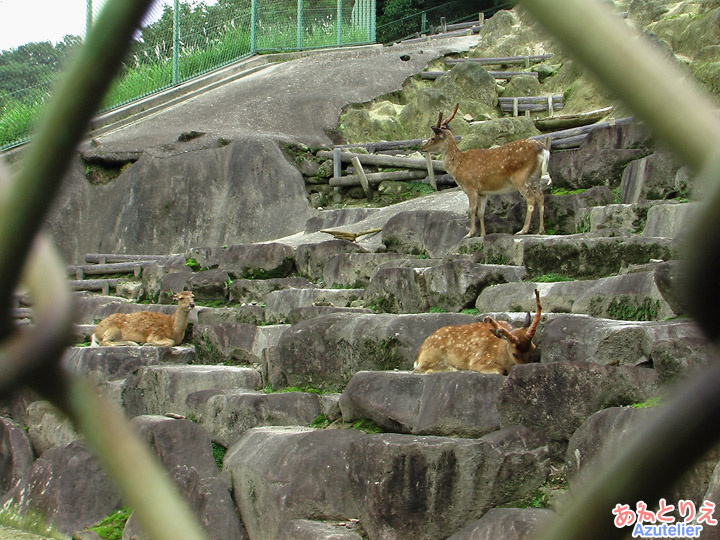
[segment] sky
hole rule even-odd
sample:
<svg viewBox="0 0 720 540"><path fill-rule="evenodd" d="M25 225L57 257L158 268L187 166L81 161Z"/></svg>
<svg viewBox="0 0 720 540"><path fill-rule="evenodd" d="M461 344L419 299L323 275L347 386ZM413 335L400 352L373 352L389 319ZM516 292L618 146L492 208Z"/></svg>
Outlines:
<svg viewBox="0 0 720 540"><path fill-rule="evenodd" d="M14 48L30 42L49 41L56 43L68 34L78 35L84 37L86 22L87 0L0 0L0 51ZM156 0L151 10L159 17L162 13L162 3L172 4L172 0ZM106 0L92 0L93 10L96 14Z"/></svg>

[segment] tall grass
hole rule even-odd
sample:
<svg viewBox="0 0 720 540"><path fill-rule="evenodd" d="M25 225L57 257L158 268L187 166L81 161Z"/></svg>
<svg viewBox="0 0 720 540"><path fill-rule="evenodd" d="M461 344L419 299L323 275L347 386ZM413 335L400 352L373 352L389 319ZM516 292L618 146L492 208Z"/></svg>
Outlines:
<svg viewBox="0 0 720 540"><path fill-rule="evenodd" d="M179 81L186 80L226 65L252 53L252 48L249 24L238 27L228 24L227 31L219 38L209 39L202 35L181 36L181 49L179 57ZM160 46L151 45L127 59L125 68L111 87L103 101L102 110L108 110L173 86L172 59L159 54ZM29 139L35 119L39 116L43 99L31 99L17 100L7 96L7 102L0 110L0 149L5 149L24 142ZM274 21L270 24L259 22L257 30L257 52L267 52L298 49L297 22L292 17L284 18L274 15ZM301 49L329 47L337 45L337 28L334 15L319 17L306 14L307 18L301 38ZM367 29L342 24L342 45L367 43L370 37ZM277 22L281 19L288 22Z"/></svg>

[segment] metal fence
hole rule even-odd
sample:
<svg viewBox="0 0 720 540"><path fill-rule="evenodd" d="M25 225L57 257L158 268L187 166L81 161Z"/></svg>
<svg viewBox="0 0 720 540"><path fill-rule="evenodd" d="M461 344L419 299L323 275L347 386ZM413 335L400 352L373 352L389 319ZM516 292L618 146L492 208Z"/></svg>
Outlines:
<svg viewBox="0 0 720 540"><path fill-rule="evenodd" d="M304 0L211 0L204 2L189 0L156 0L136 36L119 77L111 87L102 105L102 110L109 110L258 53L366 44L375 42L375 0L316 0L311 3ZM54 43L33 41L26 44L18 44L0 54L0 151L26 142L52 88L56 76L81 43L97 12L105 2L85 0L86 5L74 27L60 28Z"/></svg>

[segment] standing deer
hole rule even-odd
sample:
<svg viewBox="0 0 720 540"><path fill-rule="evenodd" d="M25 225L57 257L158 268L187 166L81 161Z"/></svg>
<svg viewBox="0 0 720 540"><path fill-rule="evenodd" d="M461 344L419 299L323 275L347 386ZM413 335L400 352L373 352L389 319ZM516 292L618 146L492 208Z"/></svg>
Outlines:
<svg viewBox="0 0 720 540"><path fill-rule="evenodd" d="M428 337L419 350L414 367L415 373L426 373L465 370L506 375L514 365L531 362L536 346L532 343L541 315L541 308L539 292L535 290L537 310L532 324L528 313L522 328L513 330L508 323L497 321L487 316L484 321L463 325L442 327Z"/></svg>
<svg viewBox="0 0 720 540"><path fill-rule="evenodd" d="M437 125L431 127L435 135L422 146L423 152L440 152L446 169L468 197L470 210L470 229L467 237L474 237L476 229L476 215L480 220L481 236L485 236L484 214L488 194L500 194L519 191L528 203L524 225L517 234L526 234L529 230L532 214L536 204L539 205L539 234L544 234L544 196L542 192L541 178L551 181L547 168L550 153L540 141L528 139L517 140L495 148L460 151L448 123L454 118L458 108L458 103L448 119L443 122L440 111Z"/></svg>
<svg viewBox="0 0 720 540"><path fill-rule="evenodd" d="M172 316L166 314L146 311L125 314L117 313L109 316L98 323L95 328L92 335L91 346L136 346L140 343L161 346L171 346L178 345L182 342L187 325L189 312L195 307L193 294L187 290L174 294L172 298L178 304L176 310Z"/></svg>

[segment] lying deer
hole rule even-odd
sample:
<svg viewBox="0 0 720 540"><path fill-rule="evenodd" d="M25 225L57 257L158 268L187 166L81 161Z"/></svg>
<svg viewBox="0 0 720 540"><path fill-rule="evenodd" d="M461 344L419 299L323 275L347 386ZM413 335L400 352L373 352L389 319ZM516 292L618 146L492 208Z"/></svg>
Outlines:
<svg viewBox="0 0 720 540"><path fill-rule="evenodd" d="M195 306L193 292L183 291L173 295L172 299L178 303L177 308L172 316L161 313L145 311L126 314L117 313L109 316L98 323L93 331L91 343L92 346L136 346L140 344L147 344L161 346L170 346L179 345L183 340L188 320L189 313Z"/></svg>
<svg viewBox="0 0 720 540"><path fill-rule="evenodd" d="M470 230L467 237L474 237L476 229L476 215L480 220L481 236L485 236L484 214L488 194L500 194L519 191L527 203L526 215L524 225L518 234L526 234L529 230L531 219L536 203L539 207L539 234L544 234L544 197L541 187L541 178L551 182L547 169L550 153L540 141L528 139L517 140L496 148L486 149L471 149L463 152L459 149L449 126L450 121L455 117L458 108L457 104L450 117L443 122L440 111L437 125L431 127L435 135L422 146L423 152L440 152L446 169L468 197L470 210Z"/></svg>
<svg viewBox="0 0 720 540"><path fill-rule="evenodd" d="M414 367L415 373L424 373L465 370L506 375L514 365L531 362L536 346L532 343L541 315L541 308L539 292L535 290L537 309L534 319L531 324L529 312L522 328L513 330L508 323L497 321L487 316L484 321L463 325L442 327L428 337L419 350Z"/></svg>

